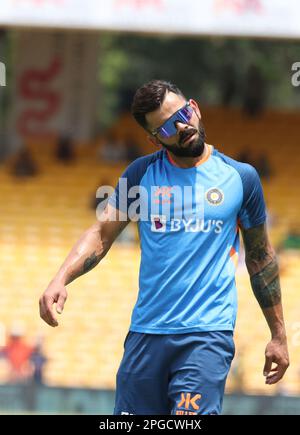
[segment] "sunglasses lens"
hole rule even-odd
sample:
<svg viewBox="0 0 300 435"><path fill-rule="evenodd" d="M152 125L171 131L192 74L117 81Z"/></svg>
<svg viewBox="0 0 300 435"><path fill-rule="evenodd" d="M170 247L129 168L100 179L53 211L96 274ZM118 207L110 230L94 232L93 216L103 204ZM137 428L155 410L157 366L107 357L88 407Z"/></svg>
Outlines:
<svg viewBox="0 0 300 435"><path fill-rule="evenodd" d="M176 125L176 121L187 123L189 122L192 116L193 110L189 105L187 105L178 111L167 121L158 129L158 133L161 137L166 138L173 136L177 131Z"/></svg>
<svg viewBox="0 0 300 435"><path fill-rule="evenodd" d="M159 129L159 135L164 138L167 138L175 134L176 134L175 119L173 121L173 116L168 122Z"/></svg>
<svg viewBox="0 0 300 435"><path fill-rule="evenodd" d="M186 123L187 122L191 119L192 114L192 110L193 110L190 106L186 106L178 112L178 120L180 120Z"/></svg>

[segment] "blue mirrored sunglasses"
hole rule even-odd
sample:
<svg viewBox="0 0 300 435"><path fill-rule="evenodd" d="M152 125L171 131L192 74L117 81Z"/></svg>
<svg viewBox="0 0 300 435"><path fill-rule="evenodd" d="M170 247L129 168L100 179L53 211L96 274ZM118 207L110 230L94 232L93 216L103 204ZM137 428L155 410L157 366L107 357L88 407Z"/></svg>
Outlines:
<svg viewBox="0 0 300 435"><path fill-rule="evenodd" d="M181 122L187 124L190 120L192 116L193 112L193 108L191 106L189 101L188 103L176 112L166 121L159 127L151 132L154 135L159 135L163 138L167 138L172 136L176 134L177 132L176 122Z"/></svg>

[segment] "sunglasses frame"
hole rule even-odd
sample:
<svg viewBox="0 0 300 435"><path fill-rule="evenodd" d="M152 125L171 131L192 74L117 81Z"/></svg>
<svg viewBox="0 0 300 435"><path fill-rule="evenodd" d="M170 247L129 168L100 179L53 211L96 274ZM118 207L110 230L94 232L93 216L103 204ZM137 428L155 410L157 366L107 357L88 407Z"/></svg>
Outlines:
<svg viewBox="0 0 300 435"><path fill-rule="evenodd" d="M166 138L173 136L175 133L171 134L173 135L165 136L160 134L159 130L161 130L165 124L169 122L173 117L174 119L174 123L177 119L177 121L181 122L183 121L179 118L178 120L178 112L179 112L186 108L190 108L189 113L190 113L190 117L189 120L191 119L193 111L194 111L193 107L191 106L190 99L186 104L179 109L165 121L162 125L155 129L151 131L151 134L154 136L161 135L161 137Z"/></svg>

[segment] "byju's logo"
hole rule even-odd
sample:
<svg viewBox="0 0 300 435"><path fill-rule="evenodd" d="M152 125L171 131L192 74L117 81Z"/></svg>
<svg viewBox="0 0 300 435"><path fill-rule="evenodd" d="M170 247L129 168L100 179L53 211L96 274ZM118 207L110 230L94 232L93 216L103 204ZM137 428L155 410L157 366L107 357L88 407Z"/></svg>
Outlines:
<svg viewBox="0 0 300 435"><path fill-rule="evenodd" d="M292 66L291 70L296 72L292 75L291 81L293 86L295 87L299 87L300 85L300 62L294 62Z"/></svg>
<svg viewBox="0 0 300 435"><path fill-rule="evenodd" d="M162 215L151 215L151 223L152 223L151 227L151 231L156 232L165 232L166 230L166 216Z"/></svg>
<svg viewBox="0 0 300 435"><path fill-rule="evenodd" d="M6 68L4 63L2 62L0 62L0 86L6 86Z"/></svg>

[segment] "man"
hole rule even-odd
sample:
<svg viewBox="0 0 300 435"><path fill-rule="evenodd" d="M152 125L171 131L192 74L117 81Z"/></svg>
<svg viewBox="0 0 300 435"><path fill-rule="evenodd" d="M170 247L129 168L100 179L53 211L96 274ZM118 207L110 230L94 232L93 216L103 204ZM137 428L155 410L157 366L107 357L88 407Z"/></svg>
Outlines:
<svg viewBox="0 0 300 435"><path fill-rule="evenodd" d="M131 219L138 221L141 244L141 260L138 298L133 311L131 325L124 344L125 351L117 376L115 414L220 414L226 379L234 353L233 333L236 315L235 263L239 247L239 227L243 235L246 253L246 262L253 290L265 316L271 332L271 340L266 347L264 372L267 384L274 384L283 377L289 362L276 257L267 236L265 206L259 177L252 166L238 162L220 153L205 141L205 135L198 104L193 100L187 100L177 86L164 81L154 80L138 89L133 99L132 112L136 120L148 133L148 138L162 150L137 159L126 169L100 220L82 235L40 300L41 317L52 327L58 324L52 311L52 305L56 303L56 311L61 314L67 295L65 285L95 266L105 255L117 236ZM128 189L138 188L138 195L128 193L124 202L123 186L124 178Z"/></svg>

